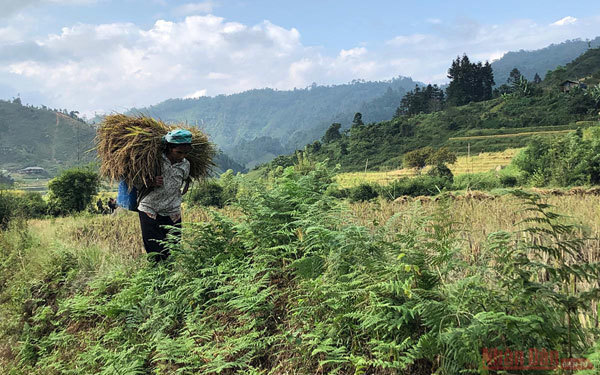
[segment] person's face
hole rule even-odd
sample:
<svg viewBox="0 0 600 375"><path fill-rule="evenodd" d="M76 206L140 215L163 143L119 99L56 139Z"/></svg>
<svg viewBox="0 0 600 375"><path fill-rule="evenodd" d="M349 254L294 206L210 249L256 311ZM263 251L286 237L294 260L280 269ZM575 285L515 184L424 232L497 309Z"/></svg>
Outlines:
<svg viewBox="0 0 600 375"><path fill-rule="evenodd" d="M181 162L187 155L190 151L192 146L188 145L179 145L181 146L176 146L170 149L170 150L167 156L171 161L177 163L177 162Z"/></svg>

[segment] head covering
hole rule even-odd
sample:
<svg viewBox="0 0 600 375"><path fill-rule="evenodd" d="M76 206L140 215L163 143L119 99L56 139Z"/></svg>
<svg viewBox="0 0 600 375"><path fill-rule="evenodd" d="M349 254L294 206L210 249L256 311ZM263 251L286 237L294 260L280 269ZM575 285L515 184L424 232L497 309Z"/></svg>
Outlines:
<svg viewBox="0 0 600 375"><path fill-rule="evenodd" d="M171 131L170 131L162 138L164 142L175 144L192 144L192 134L190 131L183 129L176 129Z"/></svg>

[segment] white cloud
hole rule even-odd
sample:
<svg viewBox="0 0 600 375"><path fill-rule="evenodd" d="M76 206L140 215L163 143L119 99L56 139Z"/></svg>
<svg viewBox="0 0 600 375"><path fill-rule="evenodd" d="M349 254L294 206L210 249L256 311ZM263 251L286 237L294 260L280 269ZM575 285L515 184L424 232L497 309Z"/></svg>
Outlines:
<svg viewBox="0 0 600 375"><path fill-rule="evenodd" d="M269 87L283 89L308 86L313 82L324 84L344 83L355 79L378 80L403 75L426 82L445 83L448 66L455 57L466 53L474 60L493 60L512 50L540 48L569 39L597 36L598 18L582 18L568 28L537 24L531 20L523 19L500 25L486 25L467 19L435 24L431 33L406 34L378 43L362 44L327 54L322 48L303 45L299 31L293 28L285 28L267 21L254 25L231 22L211 14L189 16L179 21L163 19L146 28L130 23L114 23L97 25L77 24L62 28L59 32L34 39L25 37L14 25L0 28L0 87L16 87L22 92L38 92L44 104L54 107L74 109L91 114L95 111L122 111L133 106L146 106L169 98L229 94L255 88Z"/></svg>
<svg viewBox="0 0 600 375"><path fill-rule="evenodd" d="M569 28L541 25L529 19L518 19L501 25L490 25L482 24L470 19L458 19L453 24L447 23L436 25L434 32L427 34L416 34L400 35L386 42L387 50L381 53L392 65L406 69L402 74L409 75L414 79L435 83L442 83L446 81L445 74L452 59L465 53L473 60L492 61L502 57L507 51L516 51L522 49L529 50L542 48L554 43L559 43L568 39L583 38L593 38L598 36L598 17L589 17L585 19L580 19L575 22L566 17L564 24L571 22ZM417 58L419 62L415 64L405 62L398 64L399 57Z"/></svg>
<svg viewBox="0 0 600 375"><path fill-rule="evenodd" d="M428 23L435 24L440 24L443 22L439 19L435 18L430 18L426 19L427 24Z"/></svg>
<svg viewBox="0 0 600 375"><path fill-rule="evenodd" d="M21 32L16 28L11 26L6 26L8 27L0 27L0 45L7 43L15 43L19 42L22 38L23 37Z"/></svg>
<svg viewBox="0 0 600 375"><path fill-rule="evenodd" d="M339 54L339 57L343 59L350 58L354 58L359 57L367 53L367 49L363 47L358 47L352 49L346 50L342 49Z"/></svg>
<svg viewBox="0 0 600 375"><path fill-rule="evenodd" d="M571 16L567 16L551 24L553 26L563 26L573 24L577 22L577 18L575 18Z"/></svg>
<svg viewBox="0 0 600 375"><path fill-rule="evenodd" d="M173 13L177 15L182 16L201 14L211 13L213 11L214 5L211 1L204 1L206 2L192 3L187 3L177 7L174 9Z"/></svg>
<svg viewBox="0 0 600 375"><path fill-rule="evenodd" d="M196 91L191 94L187 95L184 96L184 99L190 99L202 97L207 95L207 91L206 89L202 89Z"/></svg>

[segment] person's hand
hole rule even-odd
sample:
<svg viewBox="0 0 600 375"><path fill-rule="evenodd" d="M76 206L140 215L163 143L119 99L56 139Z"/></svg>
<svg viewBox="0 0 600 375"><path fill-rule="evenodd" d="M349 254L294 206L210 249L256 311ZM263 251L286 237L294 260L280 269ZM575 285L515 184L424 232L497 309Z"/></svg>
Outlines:
<svg viewBox="0 0 600 375"><path fill-rule="evenodd" d="M158 187L163 185L164 181L162 176L156 176L153 182L155 187Z"/></svg>
<svg viewBox="0 0 600 375"><path fill-rule="evenodd" d="M186 180L182 193L182 195L185 195L187 192L189 188L190 182L189 180Z"/></svg>

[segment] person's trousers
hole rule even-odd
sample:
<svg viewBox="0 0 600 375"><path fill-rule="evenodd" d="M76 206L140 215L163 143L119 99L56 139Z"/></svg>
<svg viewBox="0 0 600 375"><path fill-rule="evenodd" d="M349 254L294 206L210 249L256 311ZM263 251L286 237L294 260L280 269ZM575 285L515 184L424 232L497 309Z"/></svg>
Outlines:
<svg viewBox="0 0 600 375"><path fill-rule="evenodd" d="M145 213L140 211L139 214L142 236L145 249L147 253L151 255L154 260L159 261L167 259L170 253L161 241L166 240L168 234L170 233L180 239L181 237L181 219L175 222L168 216L157 215L156 219L153 219ZM169 228L164 226L172 226L176 228Z"/></svg>

